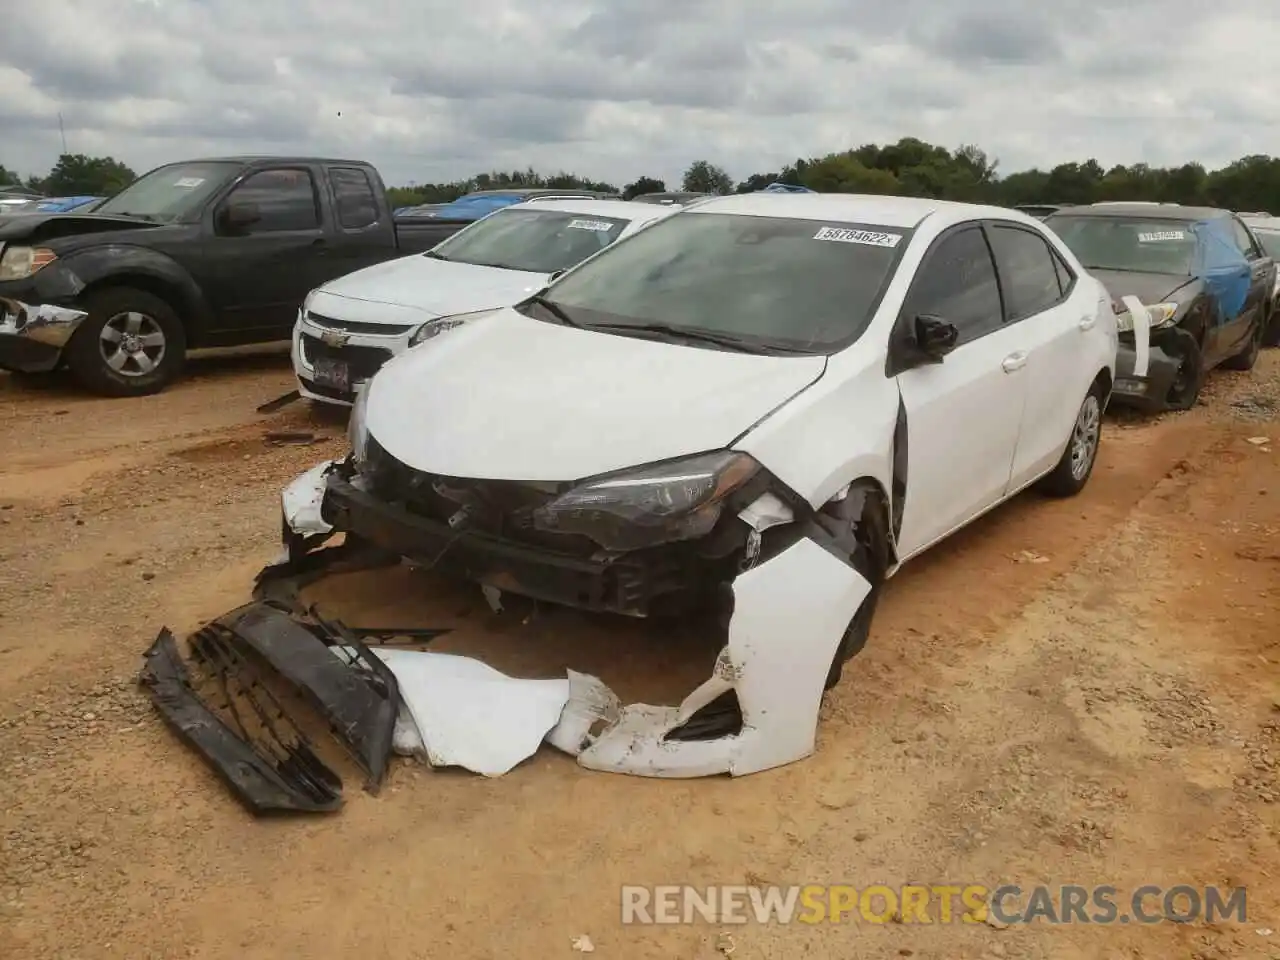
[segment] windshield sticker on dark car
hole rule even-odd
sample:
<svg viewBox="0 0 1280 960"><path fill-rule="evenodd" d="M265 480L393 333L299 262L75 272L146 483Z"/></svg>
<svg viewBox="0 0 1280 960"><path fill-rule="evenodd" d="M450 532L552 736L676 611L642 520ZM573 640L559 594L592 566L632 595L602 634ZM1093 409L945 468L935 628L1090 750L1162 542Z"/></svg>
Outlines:
<svg viewBox="0 0 1280 960"><path fill-rule="evenodd" d="M204 178L192 177L184 177L174 182L174 187L179 188L194 188L199 186L206 181Z"/></svg>
<svg viewBox="0 0 1280 960"><path fill-rule="evenodd" d="M568 228L588 230L596 232L608 232L612 230L615 224L605 221L581 219L574 219L567 224Z"/></svg>
<svg viewBox="0 0 1280 960"><path fill-rule="evenodd" d="M1142 243L1175 241L1184 241L1188 238L1184 231L1176 230L1168 230L1164 231L1148 232L1138 234L1138 241Z"/></svg>
<svg viewBox="0 0 1280 960"><path fill-rule="evenodd" d="M824 226L814 235L813 239L820 240L870 245L891 248L896 247L902 238L899 234L844 228L829 227Z"/></svg>

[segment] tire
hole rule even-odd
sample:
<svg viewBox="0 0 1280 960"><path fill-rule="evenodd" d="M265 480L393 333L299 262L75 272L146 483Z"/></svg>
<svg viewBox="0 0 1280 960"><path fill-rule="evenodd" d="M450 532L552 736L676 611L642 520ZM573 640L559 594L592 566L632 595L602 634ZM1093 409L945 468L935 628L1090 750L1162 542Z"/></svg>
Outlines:
<svg viewBox="0 0 1280 960"><path fill-rule="evenodd" d="M1267 347L1273 347L1280 346L1280 299L1273 301L1262 339L1262 346Z"/></svg>
<svg viewBox="0 0 1280 960"><path fill-rule="evenodd" d="M1257 324L1250 334L1246 347L1238 353L1224 361L1221 365L1224 369L1236 371L1248 371L1253 369L1260 355L1263 337L1266 329L1266 319Z"/></svg>
<svg viewBox="0 0 1280 960"><path fill-rule="evenodd" d="M861 517L851 517L839 511L837 515L852 525L856 525L855 535L857 546L851 558L852 564L871 585L871 589L849 623L835 653L823 688L828 691L838 684L842 676L843 666L864 648L869 638L870 630L882 591L888 564L888 533L884 515L876 497L868 497ZM851 495L837 505L837 510L851 500Z"/></svg>
<svg viewBox="0 0 1280 960"><path fill-rule="evenodd" d="M76 332L67 348L66 362L76 380L85 388L102 396L121 397L148 395L160 392L178 376L185 362L186 338L182 322L170 304L149 292L127 287L111 287L89 295L85 308L89 315Z"/></svg>
<svg viewBox="0 0 1280 960"><path fill-rule="evenodd" d="M1170 410L1179 411L1189 410L1196 406L1208 372L1204 366L1201 348L1193 336L1185 331L1178 331L1177 341L1182 357L1182 365L1166 399L1166 405Z"/></svg>
<svg viewBox="0 0 1280 960"><path fill-rule="evenodd" d="M1101 438L1101 417L1105 400L1103 384L1095 381L1080 406L1069 438L1061 458L1052 471L1043 478L1038 485L1041 491L1049 496L1062 498L1074 496L1084 489L1093 471Z"/></svg>

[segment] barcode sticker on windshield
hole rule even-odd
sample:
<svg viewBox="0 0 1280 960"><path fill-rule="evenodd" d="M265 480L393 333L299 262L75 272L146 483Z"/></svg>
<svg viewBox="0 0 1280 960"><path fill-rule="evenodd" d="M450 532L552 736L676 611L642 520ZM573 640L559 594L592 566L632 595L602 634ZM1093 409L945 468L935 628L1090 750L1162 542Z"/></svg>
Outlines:
<svg viewBox="0 0 1280 960"><path fill-rule="evenodd" d="M890 248L896 247L902 238L899 234L844 228L827 227L823 226L812 239L879 246Z"/></svg>
<svg viewBox="0 0 1280 960"><path fill-rule="evenodd" d="M1138 241L1142 243L1172 241L1181 241L1186 240L1186 234L1184 231L1172 230L1164 231L1141 233L1138 236Z"/></svg>
<svg viewBox="0 0 1280 960"><path fill-rule="evenodd" d="M574 219L568 223L567 228L588 230L598 232L609 232L614 226L612 223L605 221L581 219Z"/></svg>
<svg viewBox="0 0 1280 960"><path fill-rule="evenodd" d="M184 177L174 182L174 187L181 188L194 188L199 186L205 181L204 178Z"/></svg>

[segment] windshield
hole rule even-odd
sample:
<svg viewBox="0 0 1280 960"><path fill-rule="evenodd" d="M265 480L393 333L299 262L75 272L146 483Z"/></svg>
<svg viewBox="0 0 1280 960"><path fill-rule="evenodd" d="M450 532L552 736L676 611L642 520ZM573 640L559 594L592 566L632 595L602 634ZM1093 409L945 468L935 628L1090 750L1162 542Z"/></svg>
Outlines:
<svg viewBox="0 0 1280 960"><path fill-rule="evenodd" d="M630 221L622 219L543 209L504 209L496 212L448 238L429 252L433 258L535 273L553 273L573 266L615 241Z"/></svg>
<svg viewBox="0 0 1280 960"><path fill-rule="evenodd" d="M1266 255L1276 259L1280 259L1280 230L1261 229L1254 227L1253 232Z"/></svg>
<svg viewBox="0 0 1280 960"><path fill-rule="evenodd" d="M820 354L849 344L866 329L912 231L871 225L687 211L676 214L644 230L549 288L545 296L578 323L622 328L658 324L674 329L726 336L767 349L771 347Z"/></svg>
<svg viewBox="0 0 1280 960"><path fill-rule="evenodd" d="M92 211L97 214L134 216L161 222L172 222L182 219L199 208L237 172L242 168L240 164L227 162L199 162L174 164L149 172L118 194Z"/></svg>
<svg viewBox="0 0 1280 960"><path fill-rule="evenodd" d="M1191 274L1197 243L1192 223L1168 219L1063 215L1047 217L1045 223L1056 232L1087 269L1126 271L1186 276Z"/></svg>

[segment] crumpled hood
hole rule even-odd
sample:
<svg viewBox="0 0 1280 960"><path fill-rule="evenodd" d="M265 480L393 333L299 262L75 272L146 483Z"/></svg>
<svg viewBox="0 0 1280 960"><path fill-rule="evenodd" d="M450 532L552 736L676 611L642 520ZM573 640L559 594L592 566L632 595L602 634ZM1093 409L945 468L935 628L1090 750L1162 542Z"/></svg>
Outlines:
<svg viewBox="0 0 1280 960"><path fill-rule="evenodd" d="M1129 271L1095 269L1090 272L1107 290L1113 301L1119 301L1125 296L1137 296L1146 306L1174 299L1173 294L1196 281L1192 277Z"/></svg>
<svg viewBox="0 0 1280 960"><path fill-rule="evenodd" d="M366 422L371 437L392 456L415 469L457 477L538 481L568 481L670 458L723 448L823 374L825 357L759 356L588 331L531 319L507 308L480 314L389 361L370 382Z"/></svg>
<svg viewBox="0 0 1280 960"><path fill-rule="evenodd" d="M416 254L370 266L325 284L320 289L326 293L347 298L409 307L440 315L487 309L518 303L547 284L547 274L523 272L436 259Z"/></svg>

